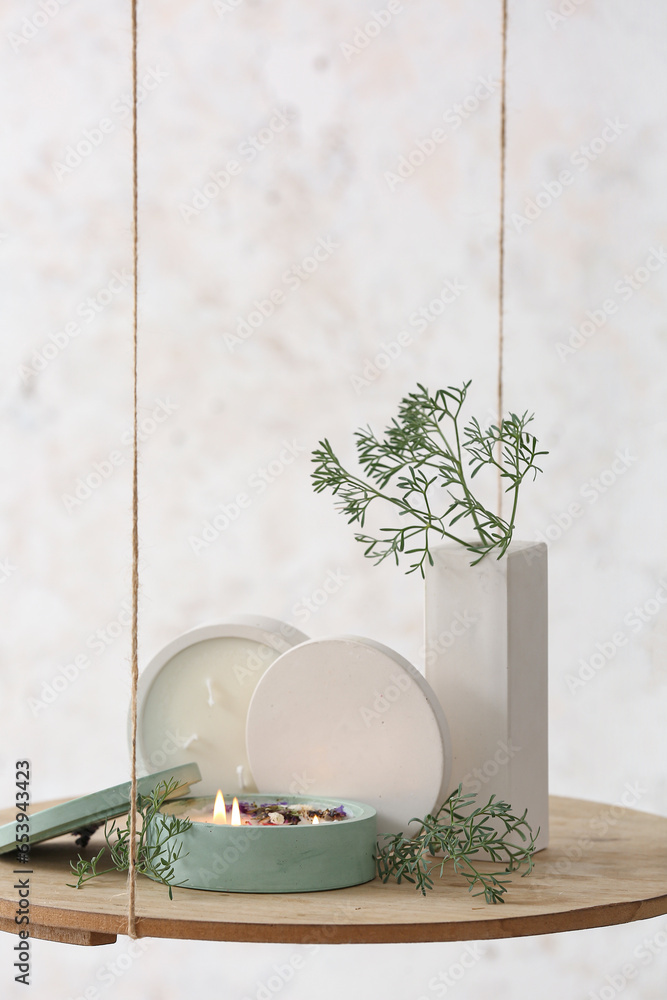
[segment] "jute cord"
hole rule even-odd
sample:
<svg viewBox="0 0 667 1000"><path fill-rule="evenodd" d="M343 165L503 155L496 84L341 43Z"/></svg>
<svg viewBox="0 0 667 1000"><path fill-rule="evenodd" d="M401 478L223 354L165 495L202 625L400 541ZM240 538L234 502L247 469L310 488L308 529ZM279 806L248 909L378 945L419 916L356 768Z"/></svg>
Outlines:
<svg viewBox="0 0 667 1000"><path fill-rule="evenodd" d="M136 754L137 732L138 641L139 546L138 533L138 405L137 401L138 349L138 154L137 131L137 0L131 0L132 32L132 94L133 104L132 127L132 253L133 275L133 351L132 355L133 377L133 454L132 477L132 610L131 633L131 778L130 841L128 882L129 897L128 910L128 936L136 939L136 864L137 794Z"/></svg>
<svg viewBox="0 0 667 1000"><path fill-rule="evenodd" d="M498 358L497 391L498 426L500 428L503 417L504 405L503 369L504 357L504 291L505 269L505 184L506 162L506 72L508 21L508 0L502 0L502 34L500 134L500 176L499 195L500 207L499 230L498 315ZM498 486L497 507L499 516L502 515L503 481L498 469ZM501 445L498 445L498 462L501 462Z"/></svg>

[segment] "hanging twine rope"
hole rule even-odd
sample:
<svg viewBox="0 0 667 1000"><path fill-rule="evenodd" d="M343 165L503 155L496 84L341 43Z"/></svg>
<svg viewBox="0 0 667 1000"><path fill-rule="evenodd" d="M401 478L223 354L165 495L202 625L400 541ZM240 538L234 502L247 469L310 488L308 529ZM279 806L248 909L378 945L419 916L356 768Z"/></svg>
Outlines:
<svg viewBox="0 0 667 1000"><path fill-rule="evenodd" d="M500 124L500 183L499 198L500 202L498 300L499 309L498 330L498 372L497 391L498 427L500 428L504 409L503 386L504 338L505 221L505 184L506 162L506 73L508 18L508 0L502 0L502 43L501 66L501 101ZM502 515L503 484L499 468L498 481L497 510L499 515ZM498 447L498 461L500 462L502 449Z"/></svg>
<svg viewBox="0 0 667 1000"><path fill-rule="evenodd" d="M133 105L132 128L132 252L133 274L133 461L132 478L132 611L131 634L131 785L130 840L128 883L129 896L128 911L128 936L136 939L136 859L135 855L137 822L137 783L136 760L137 723L138 649L139 542L138 537L138 407L137 403L138 309L138 156L137 131L137 0L131 0L132 30L132 89Z"/></svg>

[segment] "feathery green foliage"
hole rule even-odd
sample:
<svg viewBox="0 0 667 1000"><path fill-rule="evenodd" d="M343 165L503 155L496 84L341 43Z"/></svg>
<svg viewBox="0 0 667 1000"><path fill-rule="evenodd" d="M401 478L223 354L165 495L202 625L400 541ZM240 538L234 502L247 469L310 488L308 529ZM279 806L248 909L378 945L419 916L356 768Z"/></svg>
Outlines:
<svg viewBox="0 0 667 1000"><path fill-rule="evenodd" d="M434 815L428 815L422 820L410 820L421 824L418 832L412 836L400 834L381 836L376 857L378 874L384 883L393 878L410 882L425 895L433 886L433 872L443 873L446 865L451 862L454 871L467 880L472 895L484 895L487 903L502 903L510 880L502 876L523 869L522 876L529 874L533 866L532 858L536 837L526 819L526 811L520 816L513 815L511 805L491 797L485 806L474 808L475 794L462 794L462 785L448 798ZM480 871L475 862L483 851L488 855L487 860L505 865L502 870L493 872Z"/></svg>
<svg viewBox="0 0 667 1000"><path fill-rule="evenodd" d="M384 438L378 438L369 426L355 433L358 459L366 478L352 474L343 467L326 438L313 453L315 468L312 475L315 492L331 489L337 508L352 522L363 528L369 508L379 499L394 507L403 525L380 528L380 538L358 533L354 536L365 546L365 555L378 563L392 556L398 565L400 555L413 557L407 573L419 571L423 577L426 562L433 563L430 551L431 540L452 539L473 553L472 566L493 550L501 559L513 537L520 486L527 475L541 471L535 460L548 452L538 450L536 438L526 430L534 416L511 414L497 425L484 428L474 418L461 428L460 415L471 381L459 388L438 389L433 395L422 384L400 402L398 414L386 428ZM472 493L470 482L486 467L497 469L512 502L508 520L484 506ZM474 540L466 540L457 533L465 522L473 530ZM445 489L445 504L435 504L434 489Z"/></svg>
<svg viewBox="0 0 667 1000"><path fill-rule="evenodd" d="M182 845L174 848L173 839L191 827L191 821L160 813L161 806L179 784L177 778L159 783L149 796L137 795L137 811L141 820L136 833L136 871L168 886L170 899L173 898L172 886L182 884L174 882L173 864L182 856ZM79 888L87 881L112 871L125 871L129 870L131 838L129 814L125 824L122 828L114 820L105 824L104 835L106 844L93 859L85 860L79 854L77 863L70 862L71 869L79 881L69 887ZM104 852L108 849L112 866L103 869L99 868ZM149 841L149 831L154 839Z"/></svg>

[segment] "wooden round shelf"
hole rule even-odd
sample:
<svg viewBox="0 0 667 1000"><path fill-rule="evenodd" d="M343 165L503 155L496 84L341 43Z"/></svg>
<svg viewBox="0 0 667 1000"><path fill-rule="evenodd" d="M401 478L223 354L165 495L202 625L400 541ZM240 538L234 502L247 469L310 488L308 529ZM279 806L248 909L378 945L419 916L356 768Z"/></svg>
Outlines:
<svg viewBox="0 0 667 1000"><path fill-rule="evenodd" d="M513 876L505 905L490 905L469 894L462 878L448 872L424 898L411 884L383 884L377 880L358 887L321 892L275 895L221 893L177 888L170 902L166 888L139 876L137 884L138 936L228 941L308 943L379 943L492 939L566 931L633 921L667 913L667 818L608 805L565 798L550 799L551 847L536 855L534 872L526 878ZM32 937L88 945L110 943L127 930L127 876L113 872L89 883L79 890L69 888L69 862L78 853L70 836L33 847L30 866L17 866L13 854L0 858L0 929L16 933L14 918L18 897L15 869L30 868L30 924ZM99 830L84 853L90 857L102 844ZM11 820L12 810L0 812L0 823Z"/></svg>

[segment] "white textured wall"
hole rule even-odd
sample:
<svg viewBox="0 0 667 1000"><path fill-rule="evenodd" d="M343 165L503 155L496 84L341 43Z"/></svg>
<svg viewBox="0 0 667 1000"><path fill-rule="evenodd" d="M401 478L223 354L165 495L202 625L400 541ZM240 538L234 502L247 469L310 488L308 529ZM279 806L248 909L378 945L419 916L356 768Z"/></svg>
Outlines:
<svg viewBox="0 0 667 1000"><path fill-rule="evenodd" d="M499 71L499 1L405 0L386 28L359 52L342 51L371 15L364 0L242 0L238 3L166 0L141 6L140 66L152 87L141 107L141 411L146 431L141 460L142 661L178 631L234 612L253 611L289 618L314 636L345 630L378 637L417 660L421 642L422 594L418 579L365 562L342 518L310 490L308 451L325 432L348 455L352 430L361 422L383 423L418 378L434 387L474 378L474 404L482 417L495 402L499 103L497 89L457 128L443 116ZM667 269L663 264L629 295L625 281L667 237L666 155L667 9L649 0L564 0L559 20L557 0L510 4L506 391L508 407L537 410L536 430L551 452L542 478L525 492L520 534L551 538L551 750L553 791L617 803L627 783L641 785L639 807L667 814L665 734L667 613L652 600L667 569L666 518ZM5 0L1 12L0 115L5 126L0 237L3 320L0 406L2 745L0 803L11 802L14 759L32 758L36 798L82 793L121 780L127 772L128 631L97 653L86 642L99 629L113 628L129 595L130 290L122 286L98 314L79 306L130 265L129 35L125 2ZM165 998L210 994L222 977L226 996L249 997L299 948L153 941L112 986L98 976L130 947L123 938L112 949L82 950L36 942L32 997L76 998L95 985L103 998ZM642 941L667 928L663 918L626 927L491 944L451 995L520 1000L597 997ZM390 1000L437 996L428 981L457 962L464 944L320 948L279 994L288 998L385 997ZM379 377L357 392L352 379L448 281L466 287ZM253 503L216 541L196 556L188 539L242 491ZM437 126L448 137L413 175L391 189L385 175ZM276 288L285 298L251 337L230 351L227 334ZM642 1000L664 998L666 948L623 991ZM308 622L296 607L334 568L350 579ZM321 239L337 246L299 289L282 279ZM68 510L63 498L113 453L118 466L89 498ZM181 208L233 158L243 167L196 215ZM47 707L32 703L74 658L87 653L90 665ZM567 355L559 346L607 299L617 307L596 333ZM301 452L261 496L249 477L278 457L286 440ZM628 641L582 686L567 680L619 631ZM572 182L527 226L516 215L566 169ZM278 112L289 122L249 163L239 148ZM53 167L105 118L99 144L68 172ZM588 165L577 151L600 136L609 118L619 133ZM11 938L0 938L2 996L24 995L11 984ZM594 483L619 453L626 455L626 469L602 494ZM58 333L46 367L32 376L24 370ZM632 610L647 605L642 623Z"/></svg>

